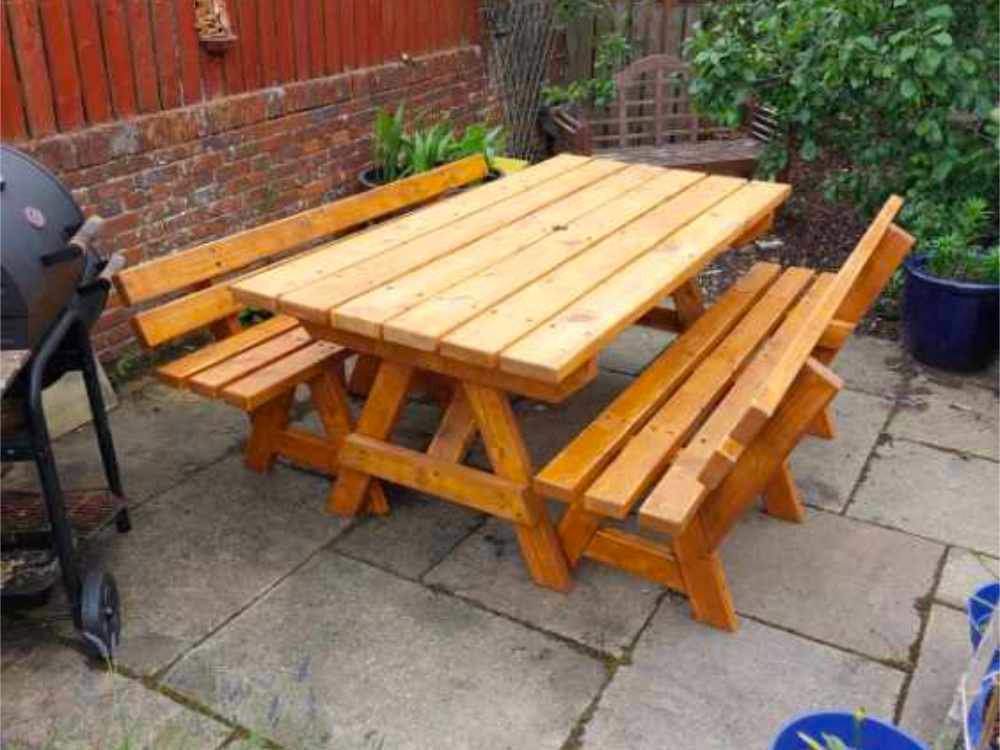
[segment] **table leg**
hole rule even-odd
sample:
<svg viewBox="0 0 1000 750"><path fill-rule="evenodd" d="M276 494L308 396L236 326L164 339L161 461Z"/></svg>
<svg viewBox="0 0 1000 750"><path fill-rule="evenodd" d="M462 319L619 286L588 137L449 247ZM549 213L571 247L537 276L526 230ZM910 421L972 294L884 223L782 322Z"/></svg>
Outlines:
<svg viewBox="0 0 1000 750"><path fill-rule="evenodd" d="M366 402L355 429L358 434L380 440L386 439L390 434L407 399L414 372L413 366L382 360L380 364ZM353 516L361 510L367 493L372 484L372 477L368 474L351 469L341 467L328 501L328 511L338 515Z"/></svg>
<svg viewBox="0 0 1000 750"><path fill-rule="evenodd" d="M463 386L494 472L498 476L530 487L532 480L532 464L507 396L497 389L465 382ZM573 588L569 570L558 536L540 497L529 490L526 501L534 510L534 524L517 524L516 529L523 557L533 579L541 585L560 591L567 591Z"/></svg>
<svg viewBox="0 0 1000 750"><path fill-rule="evenodd" d="M701 291L696 278L692 278L673 291L672 296L677 315L677 327L682 331L686 330L704 313L705 309Z"/></svg>

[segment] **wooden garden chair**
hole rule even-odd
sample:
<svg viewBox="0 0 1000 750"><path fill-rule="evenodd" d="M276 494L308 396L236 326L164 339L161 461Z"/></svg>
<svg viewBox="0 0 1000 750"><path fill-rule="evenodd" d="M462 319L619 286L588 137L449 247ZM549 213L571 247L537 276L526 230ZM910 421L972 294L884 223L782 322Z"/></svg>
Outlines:
<svg viewBox="0 0 1000 750"><path fill-rule="evenodd" d="M892 222L903 202L896 196L887 202L837 274L758 263L669 346L612 404L541 471L534 483L537 492L570 503L558 529L570 565L585 557L635 573L688 595L695 619L723 629L735 630L737 622L718 550L731 528L759 494L769 515L800 522L804 510L786 459L807 431L832 436L834 426L824 410L843 384L828 366L910 249L914 239ZM640 533L625 530L621 524L637 509Z"/></svg>
<svg viewBox="0 0 1000 750"><path fill-rule="evenodd" d="M116 289L126 304L145 307L131 319L139 341L150 350L206 329L214 339L194 351L157 368L157 376L170 385L229 403L249 414L252 428L245 452L246 466L261 472L269 471L277 455L326 474L336 472L336 452L330 442L339 443L352 427L344 396L342 367L351 350L331 343L314 340L294 318L281 314L245 328L238 320L244 308L231 292L230 285L256 271L304 254L303 248L434 199L458 187L481 181L488 171L482 157L474 156L433 170L123 270L114 277ZM294 394L298 385L307 385L325 434L321 435L288 425ZM370 367L356 367L361 379Z"/></svg>

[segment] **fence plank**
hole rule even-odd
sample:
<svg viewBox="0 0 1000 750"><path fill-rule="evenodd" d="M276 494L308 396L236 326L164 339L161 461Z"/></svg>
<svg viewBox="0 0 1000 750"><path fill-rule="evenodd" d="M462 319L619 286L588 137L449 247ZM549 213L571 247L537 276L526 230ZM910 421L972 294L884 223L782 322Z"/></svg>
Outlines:
<svg viewBox="0 0 1000 750"><path fill-rule="evenodd" d="M258 36L258 28L256 0L238 0L236 6L239 40L245 87L249 92L261 87L260 48Z"/></svg>
<svg viewBox="0 0 1000 750"><path fill-rule="evenodd" d="M272 0L262 0L257 5L261 72L261 80L264 85L270 86L281 80L278 57L278 48L277 31L274 6Z"/></svg>
<svg viewBox="0 0 1000 750"><path fill-rule="evenodd" d="M84 122L84 114L81 96L80 76L78 72L67 4L65 0L41 0L39 8L54 96L54 104L59 130L68 130L81 126Z"/></svg>
<svg viewBox="0 0 1000 750"><path fill-rule="evenodd" d="M69 7L71 22L76 39L76 50L80 76L82 97L86 120L90 123L97 123L109 120L112 115L111 102L101 40L96 0L70 0Z"/></svg>
<svg viewBox="0 0 1000 750"><path fill-rule="evenodd" d="M164 109L171 109L180 105L181 99L180 73L178 59L179 46L176 25L176 18L172 0L151 0L152 27L155 31L155 56L158 75L160 98ZM89 81L85 80L85 85L90 85Z"/></svg>
<svg viewBox="0 0 1000 750"><path fill-rule="evenodd" d="M339 73L343 68L341 33L342 15L342 2L327 2L323 4L324 14L326 65L327 74Z"/></svg>
<svg viewBox="0 0 1000 750"><path fill-rule="evenodd" d="M218 55L209 54L199 44L199 57L202 74L204 94L205 99L212 99L222 96L225 92L225 79L223 61Z"/></svg>
<svg viewBox="0 0 1000 750"><path fill-rule="evenodd" d="M295 52L295 76L297 80L307 80L311 77L310 68L309 29L309 19L308 0L294 0L293 7L294 48Z"/></svg>
<svg viewBox="0 0 1000 750"><path fill-rule="evenodd" d="M227 95L243 92L245 88L243 76L242 55L244 44L238 25L238 18L235 7L230 3L231 20L234 26L233 32L238 36L236 42L226 49L222 56L223 69L225 82L225 92Z"/></svg>
<svg viewBox="0 0 1000 750"><path fill-rule="evenodd" d="M9 9L9 23L24 91L30 91L31 95L25 97L27 120L33 137L37 137L49 134L57 130L48 67L45 57L37 5L37 0L23 1L4 5Z"/></svg>
<svg viewBox="0 0 1000 750"><path fill-rule="evenodd" d="M276 39L280 76L280 81L287 82L295 80L295 41L293 25L292 0L275 0L277 6L275 10L275 16L277 32Z"/></svg>
<svg viewBox="0 0 1000 750"><path fill-rule="evenodd" d="M371 64L372 56L371 52L370 21L370 5L368 0L354 0L355 12L355 33L358 41L357 62L359 68L366 68Z"/></svg>
<svg viewBox="0 0 1000 750"><path fill-rule="evenodd" d="M376 65L381 64L385 58L386 41L383 32L383 4L382 0L369 0L369 25L368 27L370 55L370 65Z"/></svg>
<svg viewBox="0 0 1000 750"><path fill-rule="evenodd" d="M129 41L134 69L138 105L141 112L153 112L160 109L156 64L148 5L144 2L126 0L125 4Z"/></svg>
<svg viewBox="0 0 1000 750"><path fill-rule="evenodd" d="M0 81L0 134L5 139L19 139L27 136L27 129L21 97L22 88L18 79L12 48L12 43L8 28L6 8L0 6L0 34L2 77Z"/></svg>
<svg viewBox="0 0 1000 750"><path fill-rule="evenodd" d="M186 106L199 101L203 98L200 62L200 47L196 28L193 2L189 0L175 0L175 10L177 25L178 50L180 65L180 78L183 102Z"/></svg>
<svg viewBox="0 0 1000 750"><path fill-rule="evenodd" d="M340 37L342 44L342 56L344 69L353 69L358 67L358 47L355 26L356 16L355 9L356 0L343 0L340 33Z"/></svg>
<svg viewBox="0 0 1000 750"><path fill-rule="evenodd" d="M326 72L325 49L324 18L324 3L316 2L309 2L309 17L309 48L311 61L310 66L312 77L323 77Z"/></svg>

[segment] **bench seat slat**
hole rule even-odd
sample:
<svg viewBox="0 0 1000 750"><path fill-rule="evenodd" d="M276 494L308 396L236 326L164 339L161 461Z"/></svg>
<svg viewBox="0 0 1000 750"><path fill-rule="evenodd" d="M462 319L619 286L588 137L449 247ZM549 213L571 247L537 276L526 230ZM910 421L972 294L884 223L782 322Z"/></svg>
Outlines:
<svg viewBox="0 0 1000 750"><path fill-rule="evenodd" d="M792 310L774 335L757 354L687 446L680 452L670 468L655 486L641 506L640 521L647 528L676 533L685 528L701 501L712 487L712 483L734 463L741 451L740 442L732 437L751 404L759 386L769 375L775 360L780 354L784 344L795 331L799 330L834 285L834 274L821 274L800 301Z"/></svg>
<svg viewBox="0 0 1000 750"><path fill-rule="evenodd" d="M205 396L215 397L225 385L239 379L308 345L312 339L308 333L300 326L249 349L195 375L189 379L191 389Z"/></svg>
<svg viewBox="0 0 1000 750"><path fill-rule="evenodd" d="M275 316L267 320L252 326L241 332L204 346L192 353L170 362L158 368L157 373L162 379L174 386L183 387L189 378L204 370L216 365L257 345L295 328L299 325L295 319L288 316Z"/></svg>
<svg viewBox="0 0 1000 750"><path fill-rule="evenodd" d="M682 336L674 342L644 371L642 375L548 464L536 478L535 487L539 493L571 502L602 470L625 442L689 375L694 369L729 332L779 275L781 269L774 264L759 263L740 279Z"/></svg>
<svg viewBox="0 0 1000 750"><path fill-rule="evenodd" d="M664 470L671 459L720 399L761 343L772 333L812 280L813 272L804 268L791 268L784 272L732 331L635 435L624 446L616 458L585 492L585 505L588 510L616 518L624 518L635 503Z"/></svg>
<svg viewBox="0 0 1000 750"><path fill-rule="evenodd" d="M330 342L314 341L307 345L254 371L241 379L230 382L219 390L219 394L223 400L246 411L252 411L276 396L313 379L332 363L350 355L351 351Z"/></svg>

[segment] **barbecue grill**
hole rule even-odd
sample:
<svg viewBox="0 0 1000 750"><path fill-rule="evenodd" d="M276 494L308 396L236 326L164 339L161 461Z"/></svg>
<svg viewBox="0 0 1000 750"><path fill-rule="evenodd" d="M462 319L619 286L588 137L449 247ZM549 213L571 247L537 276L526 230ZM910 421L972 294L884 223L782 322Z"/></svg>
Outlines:
<svg viewBox="0 0 1000 750"><path fill-rule="evenodd" d="M112 516L120 533L130 527L110 428L97 375L97 366L90 340L90 329L102 312L109 293L111 265L90 246L102 222L96 217L86 219L66 188L46 168L14 149L0 146L0 241L3 372L3 441L0 450L4 462L33 461L36 466L42 494L34 496L35 514L21 492L4 492L2 542L4 563L3 595L35 594L52 586L59 570L71 605L74 623L94 653L109 660L120 636L121 621L118 591L111 574L98 570L83 571L76 555L74 520L89 513L90 527L101 526ZM68 510L54 459L41 398L42 391L71 369L82 372L108 487L107 492L83 493L83 497L100 499ZM94 507L109 511L102 522L93 522Z"/></svg>

